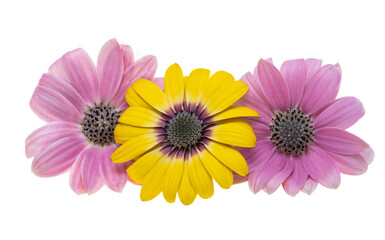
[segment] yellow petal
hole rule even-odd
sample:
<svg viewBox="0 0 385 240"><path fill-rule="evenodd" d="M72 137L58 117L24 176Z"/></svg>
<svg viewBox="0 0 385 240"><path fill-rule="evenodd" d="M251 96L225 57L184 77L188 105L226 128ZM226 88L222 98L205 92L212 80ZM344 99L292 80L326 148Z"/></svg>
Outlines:
<svg viewBox="0 0 385 240"><path fill-rule="evenodd" d="M146 134L148 135L143 135L135 137L128 141L122 145L112 154L111 158L112 162L119 163L130 161L149 150L159 142L159 140L156 134Z"/></svg>
<svg viewBox="0 0 385 240"><path fill-rule="evenodd" d="M194 189L191 183L189 175L189 161L193 160L192 159L188 159L190 160L184 161L184 166L183 173L178 192L178 195L181 202L185 205L189 205L194 202L195 198L196 198L197 194Z"/></svg>
<svg viewBox="0 0 385 240"><path fill-rule="evenodd" d="M146 175L153 167L164 155L165 154L162 154L160 150L162 148L158 147L153 150L150 151L142 156L136 161L127 169L127 173L130 178L134 181L139 184L142 184L146 176Z"/></svg>
<svg viewBox="0 0 385 240"><path fill-rule="evenodd" d="M213 195L214 191L213 183L212 178L207 171L203 165L200 159L198 154L194 154L191 158L190 164L188 165L189 171L189 175L191 183L197 194L201 197L205 199L209 198Z"/></svg>
<svg viewBox="0 0 385 240"><path fill-rule="evenodd" d="M223 120L231 118L244 117L260 117L260 116L257 112L252 109L246 107L238 106L230 106L225 110L217 114L212 117L212 121L216 121Z"/></svg>
<svg viewBox="0 0 385 240"><path fill-rule="evenodd" d="M229 84L234 81L234 77L229 73L224 71L217 71L219 72L215 72L206 83L205 87L203 89L204 94L203 99L204 103L206 103L209 98L218 90L222 87L221 86Z"/></svg>
<svg viewBox="0 0 385 240"><path fill-rule="evenodd" d="M208 172L213 178L222 188L226 189L230 188L233 182L233 172L228 167L224 165L220 162L205 148L201 151L198 151L201 160L204 166Z"/></svg>
<svg viewBox="0 0 385 240"><path fill-rule="evenodd" d="M120 123L115 127L114 132L114 137L115 141L121 144L123 144L128 141L135 137L142 135L155 133L153 128L140 127L129 125L122 123Z"/></svg>
<svg viewBox="0 0 385 240"><path fill-rule="evenodd" d="M209 152L221 162L235 172L242 176L246 176L248 173L248 166L243 156L236 150L233 147L213 141L209 141L211 142L205 144L206 148L210 151Z"/></svg>
<svg viewBox="0 0 385 240"><path fill-rule="evenodd" d="M212 95L210 97L207 101L206 106L207 109L209 114L211 115L215 114L224 110L230 106L243 96L248 90L248 87L244 82L240 81L234 81L227 84L222 84L220 88Z"/></svg>
<svg viewBox="0 0 385 240"><path fill-rule="evenodd" d="M122 123L128 124L141 127L157 127L162 126L162 121L161 121L163 118L160 114L145 107L139 106L133 106L128 108L127 108L120 117L118 121Z"/></svg>
<svg viewBox="0 0 385 240"><path fill-rule="evenodd" d="M140 106L145 107L149 109L153 109L145 100L140 97L138 93L136 93L136 92L132 86L127 90L125 97L126 101L129 105L130 106Z"/></svg>
<svg viewBox="0 0 385 240"><path fill-rule="evenodd" d="M144 100L150 105L159 111L164 113L167 114L167 112L166 112L169 108L167 100L165 95L163 91L153 82L146 79L140 79L136 81L135 81L132 86L136 93Z"/></svg>
<svg viewBox="0 0 385 240"><path fill-rule="evenodd" d="M186 84L186 99L187 103L191 104L195 104L199 102L203 94L202 89L204 88L208 81L210 76L210 71L207 69L194 69L190 74L187 79Z"/></svg>
<svg viewBox="0 0 385 240"><path fill-rule="evenodd" d="M211 132L209 136L210 139L223 143L236 146L245 147L254 147L256 143L256 137L250 125L245 121L241 119L230 119L224 120L219 122L215 125L210 128Z"/></svg>
<svg viewBox="0 0 385 240"><path fill-rule="evenodd" d="M165 74L164 83L164 87L166 96L170 105L172 106L177 105L179 105L183 103L184 93L185 87L183 74L181 69L179 65L177 64L172 64L167 70Z"/></svg>
<svg viewBox="0 0 385 240"><path fill-rule="evenodd" d="M142 186L141 191L140 197L142 201L147 201L151 200L157 196L162 191L163 181L166 173L170 165L171 161L171 160L168 156L164 156L163 158L158 161L148 173L145 178Z"/></svg>
<svg viewBox="0 0 385 240"><path fill-rule="evenodd" d="M181 156L175 156L172 161L168 169L164 179L163 186L163 195L166 201L170 203L175 202L176 194L178 190L181 180L183 172L184 163L184 159L182 153Z"/></svg>

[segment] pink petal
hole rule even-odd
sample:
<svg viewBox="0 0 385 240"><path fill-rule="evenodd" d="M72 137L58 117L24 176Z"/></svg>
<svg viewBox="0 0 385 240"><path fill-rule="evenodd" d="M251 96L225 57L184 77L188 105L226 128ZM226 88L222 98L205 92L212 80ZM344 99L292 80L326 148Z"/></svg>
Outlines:
<svg viewBox="0 0 385 240"><path fill-rule="evenodd" d="M145 56L134 63L127 68L124 73L122 79L121 83L118 90L114 96L111 101L118 109L123 110L128 106L125 100L125 95L128 89L136 80L144 78L145 79L152 79L155 73L157 66L157 62L156 57L152 56Z"/></svg>
<svg viewBox="0 0 385 240"><path fill-rule="evenodd" d="M134 57L132 49L129 45L121 44L120 45L120 46L122 53L124 65L124 70L128 68L134 61Z"/></svg>
<svg viewBox="0 0 385 240"><path fill-rule="evenodd" d="M76 49L65 54L58 60L49 68L49 73L57 77L66 81L72 85L79 93L88 105L94 104L99 97L99 81L95 66L90 58L86 52L82 49Z"/></svg>
<svg viewBox="0 0 385 240"><path fill-rule="evenodd" d="M65 137L53 143L47 147L36 156L32 163L32 170L37 176L44 177L49 177L58 175L64 172L69 169L75 160L78 154L86 147L86 142L81 136L75 135L73 136Z"/></svg>
<svg viewBox="0 0 385 240"><path fill-rule="evenodd" d="M302 163L302 159L300 157L296 157L294 160L294 169L290 176L283 182L283 187L286 193L292 196L294 196L303 188L308 176L308 174L304 168Z"/></svg>
<svg viewBox="0 0 385 240"><path fill-rule="evenodd" d="M300 102L302 98L305 86L306 78L306 69L305 62L302 58L297 60L289 60L284 62L281 67L280 71L283 77L286 82L289 92L290 96L290 106L293 108L297 107Z"/></svg>
<svg viewBox="0 0 385 240"><path fill-rule="evenodd" d="M289 91L285 81L277 68L273 65L265 60L261 59L258 64L258 74L262 90L269 103L275 108L273 109L278 109L284 112L290 105L290 100Z"/></svg>
<svg viewBox="0 0 385 240"><path fill-rule="evenodd" d="M64 97L65 98L81 113L83 113L87 107L87 106L83 99L77 91L68 83L50 74L43 74L43 75L39 82L39 86L43 86L49 88L53 90Z"/></svg>
<svg viewBox="0 0 385 240"><path fill-rule="evenodd" d="M78 134L80 135L79 125L73 123L61 121L51 122L36 130L28 136L25 142L25 151L27 158L33 157L39 154L43 150L54 142L66 137L71 136L75 136Z"/></svg>
<svg viewBox="0 0 385 240"><path fill-rule="evenodd" d="M287 160L286 156L278 152L275 152L268 162L263 166L255 171L250 173L249 176L249 186L250 190L254 193L256 193L263 189L273 176L279 172L284 166L285 165Z"/></svg>
<svg viewBox="0 0 385 240"><path fill-rule="evenodd" d="M367 148L362 152L360 154L365 160L368 165L371 164L374 159L375 154L374 153L373 149L370 147Z"/></svg>
<svg viewBox="0 0 385 240"><path fill-rule="evenodd" d="M364 173L367 171L368 165L364 158L359 154L349 155L336 154L331 152L328 152L328 153L338 165L340 172L351 175L359 175Z"/></svg>
<svg viewBox="0 0 385 240"><path fill-rule="evenodd" d="M356 154L360 153L366 149L369 145L358 137L344 130L336 128L320 128L315 131L314 142L316 143L326 150L340 154Z"/></svg>
<svg viewBox="0 0 385 240"><path fill-rule="evenodd" d="M329 127L333 127L345 129L351 126L356 122L364 115L365 111L361 102L357 98L353 97L344 97L339 99L334 100L330 106L324 110L314 119L314 123L316 128Z"/></svg>
<svg viewBox="0 0 385 240"><path fill-rule="evenodd" d="M132 163L132 160L128 163L111 163L111 156L112 154L117 148L116 144L111 146L107 147L102 151L100 158L99 167L100 175L104 183L112 190L118 192L122 191L128 179L128 176L126 170Z"/></svg>
<svg viewBox="0 0 385 240"><path fill-rule="evenodd" d="M305 60L306 70L306 83L310 81L310 80L319 69L320 67L321 69L322 61L322 60L310 58Z"/></svg>
<svg viewBox="0 0 385 240"><path fill-rule="evenodd" d="M156 77L152 79L153 82L163 90L164 90L164 78L162 77Z"/></svg>
<svg viewBox="0 0 385 240"><path fill-rule="evenodd" d="M306 85L302 99L300 105L305 113L310 114L314 113L330 101L334 99L337 95L340 84L341 77L341 73L337 66L331 65L325 65L318 70Z"/></svg>
<svg viewBox="0 0 385 240"><path fill-rule="evenodd" d="M100 80L100 100L103 102L108 102L114 95L119 87L121 82L124 69L124 65L122 52L119 43L115 40L117 39L113 39L104 44L99 54L97 65L97 70Z"/></svg>
<svg viewBox="0 0 385 240"><path fill-rule="evenodd" d="M249 123L251 126L253 130L255 135L256 135L258 141L268 139L271 135L269 128L269 126L265 124L258 122L253 119L249 118L245 118Z"/></svg>
<svg viewBox="0 0 385 240"><path fill-rule="evenodd" d="M272 177L264 188L264 191L268 193L269 194L271 194L277 190L278 188L287 177L292 173L294 166L294 162L295 160L291 157L287 157L286 163L284 167L276 174Z"/></svg>
<svg viewBox="0 0 385 240"><path fill-rule="evenodd" d="M248 175L244 176L242 176L234 172L233 173L233 185L236 184L238 184L248 181Z"/></svg>
<svg viewBox="0 0 385 240"><path fill-rule="evenodd" d="M304 185L304 186L301 191L310 195L316 188L318 184L317 182L316 182L309 176L306 181Z"/></svg>
<svg viewBox="0 0 385 240"><path fill-rule="evenodd" d="M85 189L88 194L92 194L99 190L103 185L103 183L99 173L99 163L102 159L103 155L103 148L98 146L93 146L85 150L81 165L81 175Z"/></svg>
<svg viewBox="0 0 385 240"><path fill-rule="evenodd" d="M69 183L72 190L78 195L86 193L86 189L85 189L81 175L81 167L82 161L86 152L88 148L86 148L80 152L72 166L70 172Z"/></svg>
<svg viewBox="0 0 385 240"><path fill-rule="evenodd" d="M252 148L244 148L240 149L240 153L243 155L246 160L248 164L249 169L249 173L255 171L260 168L269 161L271 157L276 150L274 146L270 140L259 140L261 141L257 141L256 146Z"/></svg>
<svg viewBox="0 0 385 240"><path fill-rule="evenodd" d="M340 181L340 173L337 165L333 159L322 149L313 144L306 154L302 155L302 159L303 167L312 178L324 186L328 188L338 188Z"/></svg>
<svg viewBox="0 0 385 240"><path fill-rule="evenodd" d="M50 88L43 86L37 86L30 101L30 107L39 117L48 122L55 121L65 121L78 123L81 120L82 114L73 104L62 95L54 90Z"/></svg>

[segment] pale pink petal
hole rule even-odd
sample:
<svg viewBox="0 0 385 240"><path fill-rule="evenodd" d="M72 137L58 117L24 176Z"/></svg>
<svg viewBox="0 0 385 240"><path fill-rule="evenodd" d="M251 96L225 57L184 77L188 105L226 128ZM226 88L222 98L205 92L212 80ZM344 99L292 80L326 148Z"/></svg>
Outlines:
<svg viewBox="0 0 385 240"><path fill-rule="evenodd" d="M84 139L80 136L70 136L61 139L53 143L47 147L37 155L34 159L32 163L32 170L35 175L42 177L49 177L58 175L68 170L71 166L75 160L78 154L86 147L86 143Z"/></svg>
<svg viewBox="0 0 385 240"><path fill-rule="evenodd" d="M249 176L249 186L250 190L254 193L256 193L263 189L273 176L279 172L284 166L286 163L287 159L285 155L278 152L275 152L268 162L260 168L255 171L250 173Z"/></svg>
<svg viewBox="0 0 385 240"><path fill-rule="evenodd" d="M129 87L137 80L142 78L151 80L155 73L157 66L157 62L156 57L152 56L145 56L134 63L127 68L124 73L122 79L121 83L118 90L115 95L111 101L119 110L123 110L128 106L125 100L125 95Z"/></svg>
<svg viewBox="0 0 385 240"><path fill-rule="evenodd" d="M289 92L290 96L290 104L291 108L293 108L297 107L300 102L302 98L305 86L306 78L306 70L305 61L302 59L298 59L296 60L291 60L285 61L282 65L280 69L280 71L283 77L286 82Z"/></svg>
<svg viewBox="0 0 385 240"><path fill-rule="evenodd" d="M129 45L121 44L120 45L120 46L122 53L124 65L124 70L128 68L134 61L134 57L132 49Z"/></svg>
<svg viewBox="0 0 385 240"><path fill-rule="evenodd" d="M284 111L290 106L290 98L288 88L278 69L274 65L262 59L258 63L258 74L260 83L264 94L268 101L274 108L279 110Z"/></svg>
<svg viewBox="0 0 385 240"><path fill-rule="evenodd" d="M337 165L333 159L322 149L313 144L306 154L302 154L302 159L303 167L312 178L324 186L328 188L338 188L340 181L340 172Z"/></svg>
<svg viewBox="0 0 385 240"><path fill-rule="evenodd" d="M154 77L152 80L155 84L163 90L164 90L164 78L162 77Z"/></svg>
<svg viewBox="0 0 385 240"><path fill-rule="evenodd" d="M114 95L119 87L121 82L124 69L123 55L119 44L115 38L106 42L100 51L98 58L97 65L97 71L99 76L100 82L100 100L103 102L108 102Z"/></svg>
<svg viewBox="0 0 385 240"><path fill-rule="evenodd" d="M67 122L61 121L57 121L55 122L51 122L36 130L28 136L25 142L25 153L28 158L36 156L43 150L54 142L66 137L80 135L81 133L79 129L79 125L74 123Z"/></svg>
<svg viewBox="0 0 385 240"><path fill-rule="evenodd" d="M360 154L365 160L368 165L372 163L373 160L375 155L373 149L370 147L367 148L362 152Z"/></svg>
<svg viewBox="0 0 385 240"><path fill-rule="evenodd" d="M264 191L268 193L269 194L271 194L277 190L278 188L287 177L292 173L294 166L294 162L295 160L291 157L286 156L287 159L286 162L285 166L276 174L271 178L264 188Z"/></svg>
<svg viewBox="0 0 385 240"><path fill-rule="evenodd" d="M48 122L55 121L65 121L78 123L81 120L82 114L71 102L62 95L54 90L50 88L43 86L37 86L30 101L30 107L39 117Z"/></svg>
<svg viewBox="0 0 385 240"><path fill-rule="evenodd" d="M43 75L39 82L39 86L42 86L47 87L55 91L61 95L65 98L81 113L83 113L87 107L87 106L83 99L77 91L68 83L50 74L43 74Z"/></svg>
<svg viewBox="0 0 385 240"><path fill-rule="evenodd" d="M308 174L304 168L302 163L302 159L300 157L296 157L294 160L294 169L290 176L283 182L283 187L286 193L292 196L294 196L303 188L308 176Z"/></svg>
<svg viewBox="0 0 385 240"><path fill-rule="evenodd" d="M90 58L86 52L82 49L76 49L65 54L58 60L49 68L49 73L57 77L66 81L72 85L78 92L80 94L87 104L94 104L99 97L99 81L95 66Z"/></svg>
<svg viewBox="0 0 385 240"><path fill-rule="evenodd" d="M314 119L314 123L316 128L329 127L333 127L345 129L351 126L355 123L364 115L365 111L361 102L357 98L353 97L344 97L339 99L334 100L330 106L324 110Z"/></svg>
<svg viewBox="0 0 385 240"><path fill-rule="evenodd" d="M271 157L275 151L276 149L270 140L259 140L261 141L257 141L256 146L252 148L243 148L239 150L246 160L248 164L249 169L249 173L250 173L258 169L268 162Z"/></svg>
<svg viewBox="0 0 385 240"><path fill-rule="evenodd" d="M320 67L321 69L322 61L323 60L311 58L305 60L306 70L306 83L310 80L319 69Z"/></svg>
<svg viewBox="0 0 385 240"><path fill-rule="evenodd" d="M364 158L359 154L348 155L336 154L331 152L327 152L337 164L340 170L340 172L351 175L359 175L364 173L367 171L368 165Z"/></svg>
<svg viewBox="0 0 385 240"><path fill-rule="evenodd" d="M358 137L344 130L336 128L320 128L315 131L314 142L316 143L326 150L340 154L358 154L365 150L369 145L364 141Z"/></svg>
<svg viewBox="0 0 385 240"><path fill-rule="evenodd" d="M309 195L312 194L312 193L316 188L318 184L317 182L316 182L309 176L306 181L301 191Z"/></svg>
<svg viewBox="0 0 385 240"><path fill-rule="evenodd" d="M236 184L238 184L248 181L248 177L249 177L248 175L244 176L242 176L234 172L233 173L233 185Z"/></svg>
<svg viewBox="0 0 385 240"><path fill-rule="evenodd" d="M72 190L78 195L86 193L86 189L85 189L81 175L81 167L82 161L86 152L88 148L86 148L80 152L72 166L70 172L69 183Z"/></svg>
<svg viewBox="0 0 385 240"><path fill-rule="evenodd" d="M308 114L312 114L318 110L330 101L334 99L337 95L340 84L341 76L341 72L336 66L332 65L325 65L318 70L306 85L302 99L300 105L302 107L302 111Z"/></svg>
<svg viewBox="0 0 385 240"><path fill-rule="evenodd" d="M103 185L103 183L99 173L99 163L101 160L103 154L103 148L98 146L92 146L85 151L82 161L81 166L81 175L85 189L88 194L92 194L99 190Z"/></svg>
<svg viewBox="0 0 385 240"><path fill-rule="evenodd" d="M269 128L269 126L265 124L258 122L251 118L245 118L250 124L257 138L257 141L264 140L270 138L271 134Z"/></svg>
<svg viewBox="0 0 385 240"><path fill-rule="evenodd" d="M122 191L128 179L128 176L126 170L132 163L132 161L125 163L115 163L111 162L111 156L113 152L117 149L117 145L111 145L111 146L104 148L101 154L100 158L99 167L100 175L104 183L112 190L118 192Z"/></svg>

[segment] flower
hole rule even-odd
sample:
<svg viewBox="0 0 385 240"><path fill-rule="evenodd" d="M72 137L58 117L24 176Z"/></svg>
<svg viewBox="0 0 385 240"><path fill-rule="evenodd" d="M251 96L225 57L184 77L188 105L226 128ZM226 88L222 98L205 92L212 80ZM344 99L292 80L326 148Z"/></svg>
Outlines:
<svg viewBox="0 0 385 240"><path fill-rule="evenodd" d="M50 67L48 73L43 74L30 101L30 107L36 114L48 123L28 136L25 143L26 157L34 157L32 164L32 171L39 177L50 177L58 175L70 169L70 185L73 191L78 194L86 193L93 194L105 184L111 189L118 192L122 191L128 178L125 169L132 163L118 164L111 163L110 157L118 145L113 138L113 131L121 114L128 106L124 99L127 88L138 78L145 78L152 79L156 70L157 62L154 56L146 56L134 62L131 47L127 45L121 45L113 38L105 44L100 51L96 68L86 51L80 49L76 49L65 54Z"/></svg>
<svg viewBox="0 0 385 240"><path fill-rule="evenodd" d="M318 183L328 188L337 188L340 184L340 173L355 175L364 173L374 157L374 153L367 143L345 130L361 118L364 114L364 110L360 101L353 97L346 97L335 99L339 90L341 75L341 70L338 64L321 66L321 60L313 59L290 60L283 63L279 72L269 60L261 59L258 64L253 74L247 73L240 79L249 85L250 91L237 103L255 109L261 114L261 118L247 119L259 140L254 148L241 150L248 163L250 172L248 180L251 191L255 193L263 189L268 193L273 193L281 184L288 195L295 196L300 190L311 195Z"/></svg>
<svg viewBox="0 0 385 240"><path fill-rule="evenodd" d="M173 64L167 70L164 79L164 92L154 83L145 79L137 80L127 91L126 100L130 106L121 116L114 134L117 142L123 144L112 154L112 162L122 163L133 159L137 160L127 169L128 176L137 183L142 185L140 198L145 202L152 199L162 192L166 201L174 203L177 192L181 202L186 205L192 203L198 195L205 199L210 198L214 191L212 178L223 188L230 188L233 182L233 171L244 176L248 173L248 166L242 155L230 145L242 147L251 147L255 145L256 139L251 127L247 122L238 118L244 116L259 116L255 111L245 107L231 105L244 95L248 89L247 85L241 81L234 81L233 76L226 72L219 71L210 76L210 71L206 69L195 69L188 77L184 77L181 69L178 64Z"/></svg>

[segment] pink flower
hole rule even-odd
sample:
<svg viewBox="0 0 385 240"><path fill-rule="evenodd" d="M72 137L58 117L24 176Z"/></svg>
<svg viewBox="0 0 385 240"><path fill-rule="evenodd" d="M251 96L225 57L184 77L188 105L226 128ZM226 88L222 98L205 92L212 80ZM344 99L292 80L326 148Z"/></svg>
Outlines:
<svg viewBox="0 0 385 240"><path fill-rule="evenodd" d="M291 60L284 62L279 71L269 60L265 61L261 59L253 74L247 73L240 79L249 85L249 93L238 103L256 110L262 118L247 119L253 128L258 140L255 147L241 150L249 165L249 186L252 192L256 193L262 189L269 193L273 193L281 184L288 195L295 196L300 190L309 194L314 191L318 183L328 188L337 188L340 184L340 173L355 175L364 173L374 157L374 152L366 142L345 130L359 120L364 114L364 110L360 101L353 97L346 97L335 99L339 90L341 75L340 65L327 65L321 66L321 60L313 59L307 59Z"/></svg>
<svg viewBox="0 0 385 240"><path fill-rule="evenodd" d="M156 70L157 62L154 56L146 56L134 62L131 47L127 45L121 45L113 38L105 44L100 51L96 68L86 51L79 49L70 51L57 60L41 78L30 101L30 106L35 113L48 123L30 134L26 140L25 150L27 157L34 157L32 164L32 171L39 177L52 177L65 172L70 168L70 185L73 191L78 194L86 193L91 194L96 192L105 184L111 189L118 192L122 191L128 178L125 169L132 163L116 164L111 162L110 157L118 146L114 140L113 131L120 115L128 106L125 100L125 95L127 90L135 80L141 78L152 79Z"/></svg>

